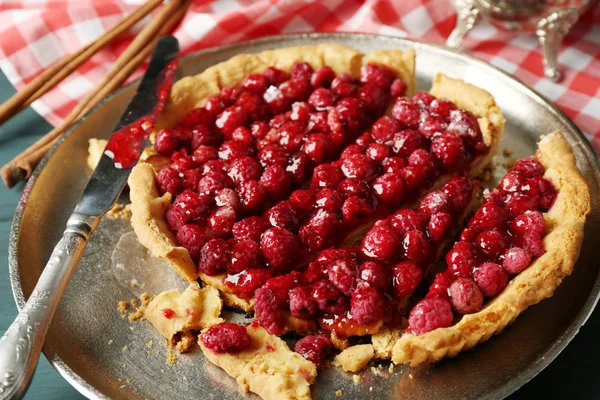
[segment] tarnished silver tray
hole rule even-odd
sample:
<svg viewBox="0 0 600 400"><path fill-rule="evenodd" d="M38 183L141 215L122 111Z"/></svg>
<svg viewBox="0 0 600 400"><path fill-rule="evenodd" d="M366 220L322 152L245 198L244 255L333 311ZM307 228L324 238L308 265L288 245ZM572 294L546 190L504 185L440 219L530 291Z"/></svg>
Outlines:
<svg viewBox="0 0 600 400"><path fill-rule="evenodd" d="M516 157L532 155L539 135L560 128L574 147L578 165L590 186L593 211L586 226L586 240L574 273L559 288L554 296L527 311L505 332L473 350L426 368L395 367L391 373L385 363L381 369L368 369L361 373L362 384L354 384L351 375L330 368L319 374L313 392L314 398L335 398L335 392L341 388L344 398L402 398L413 399L502 398L515 391L547 366L571 340L593 310L600 293L598 256L600 252L589 240L600 231L600 175L596 156L578 129L558 110L529 88L494 67L466 55L437 46L398 38L360 34L309 34L274 37L199 52L183 60L179 69L182 75L195 74L216 63L239 53L310 43L337 42L368 52L376 49L416 48L418 87L427 90L435 73L442 71L453 77L464 79L488 90L494 95L508 121L502 146L511 149ZM166 349L161 338L148 323L123 320L116 310L118 300L128 300L144 292L153 293L169 288L182 287L184 283L161 261L152 259L136 240L128 221L105 218L92 238L62 300L48 335L44 351L47 358L74 387L89 398L157 399L192 398L212 399L241 398L234 380L205 360L200 352L179 357L179 364L166 365ZM65 225L66 221L88 178L86 163L88 138L107 137L134 92L134 86L128 86L107 99L71 129L44 159L29 182L16 212L11 235L9 257L11 282L18 307L22 308Z"/></svg>

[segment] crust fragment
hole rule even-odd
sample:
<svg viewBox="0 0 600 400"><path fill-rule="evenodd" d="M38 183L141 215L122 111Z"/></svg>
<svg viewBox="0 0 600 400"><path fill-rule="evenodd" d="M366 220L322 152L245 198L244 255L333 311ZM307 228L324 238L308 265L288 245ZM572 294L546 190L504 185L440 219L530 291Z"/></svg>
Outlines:
<svg viewBox="0 0 600 400"><path fill-rule="evenodd" d="M206 348L200 339L198 342L206 358L210 361L224 370L237 381L245 392L252 391L265 400L293 399L302 400L311 400L310 386L313 382L317 374L316 365L308 361L298 354L290 350L286 343L278 337L270 335L262 327L250 325L246 329L251 339L251 347L236 354L221 353L217 354Z"/></svg>
<svg viewBox="0 0 600 400"><path fill-rule="evenodd" d="M543 242L547 252L511 281L505 290L482 310L474 314L466 315L455 325L447 328L440 328L419 336L406 334L397 341L393 349L392 359L394 363L409 363L416 365L426 362L436 362L443 358L456 356L461 351L469 349L499 333L529 307L552 295L561 282L571 273L578 258L583 237L586 216L590 211L590 196L588 187L576 166L571 147L558 130L540 139L537 158L546 169L544 177L552 182L558 191L557 199L548 213L544 215L547 232Z"/></svg>

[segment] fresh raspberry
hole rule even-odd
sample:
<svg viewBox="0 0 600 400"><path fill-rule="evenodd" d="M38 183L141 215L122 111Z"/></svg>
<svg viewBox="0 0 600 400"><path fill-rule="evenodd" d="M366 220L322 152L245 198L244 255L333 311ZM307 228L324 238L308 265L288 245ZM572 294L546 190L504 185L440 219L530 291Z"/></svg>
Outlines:
<svg viewBox="0 0 600 400"><path fill-rule="evenodd" d="M359 146L361 148L361 152L359 153L363 153L370 144L374 143L372 136L367 132L365 132L355 140L355 144Z"/></svg>
<svg viewBox="0 0 600 400"><path fill-rule="evenodd" d="M402 80L398 79L394 79L390 87L390 93L393 97L404 96L405 96L407 88L407 86Z"/></svg>
<svg viewBox="0 0 600 400"><path fill-rule="evenodd" d="M225 237L229 236L232 230L234 224L237 220L237 214L235 209L226 205L225 207L221 207L212 212L208 219L208 225L211 229L214 235L218 237Z"/></svg>
<svg viewBox="0 0 600 400"><path fill-rule="evenodd" d="M211 117L216 118L218 114L222 112L226 106L223 100L220 95L211 95L205 100L204 108Z"/></svg>
<svg viewBox="0 0 600 400"><path fill-rule="evenodd" d="M263 74L271 85L278 85L289 79L289 76L287 72L278 69L273 67L268 67L263 73Z"/></svg>
<svg viewBox="0 0 600 400"><path fill-rule="evenodd" d="M330 248L320 252L318 258L317 256L317 261L327 263L328 265L333 262L340 259L354 262L358 262L359 254L357 250L353 248Z"/></svg>
<svg viewBox="0 0 600 400"><path fill-rule="evenodd" d="M474 276L475 281L485 296L490 297L494 297L501 293L509 282L509 274L498 264L489 262L480 265L475 271L473 276Z"/></svg>
<svg viewBox="0 0 600 400"><path fill-rule="evenodd" d="M369 158L378 163L380 163L391 155L391 151L389 147L381 143L372 143L366 149L365 153Z"/></svg>
<svg viewBox="0 0 600 400"><path fill-rule="evenodd" d="M317 69L311 76L311 82L312 86L316 88L323 87L329 87L334 79L335 79L336 75L334 71L331 67L327 66L322 66Z"/></svg>
<svg viewBox="0 0 600 400"><path fill-rule="evenodd" d="M354 320L356 320L359 325L368 325L380 321L383 317L385 305L382 295L372 286L364 283L360 285L353 291L351 299L351 308L350 312Z"/></svg>
<svg viewBox="0 0 600 400"><path fill-rule="evenodd" d="M410 129L405 129L394 134L392 141L392 150L397 156L406 158L410 156L415 150L420 149L424 149L428 146L427 139L417 131Z"/></svg>
<svg viewBox="0 0 600 400"><path fill-rule="evenodd" d="M350 296L356 284L356 279L357 267L356 263L345 260L336 260L329 265L328 270L328 276L330 281L343 293L347 296Z"/></svg>
<svg viewBox="0 0 600 400"><path fill-rule="evenodd" d="M328 136L322 133L312 133L306 137L302 151L316 164L322 164L326 159L331 159L334 154L334 149L332 145L331 140Z"/></svg>
<svg viewBox="0 0 600 400"><path fill-rule="evenodd" d="M260 121L255 121L251 126L250 130L253 137L257 140L264 138L267 134L269 130L269 127L267 123Z"/></svg>
<svg viewBox="0 0 600 400"><path fill-rule="evenodd" d="M283 275L272 278L267 281L263 287L271 290L275 296L278 302L287 304L289 297L289 292L295 287L299 286L302 282L302 274L297 271L293 271L293 272Z"/></svg>
<svg viewBox="0 0 600 400"><path fill-rule="evenodd" d="M523 174L527 178L532 178L544 175L545 170L539 161L532 157L517 161L511 170L511 172L519 172Z"/></svg>
<svg viewBox="0 0 600 400"><path fill-rule="evenodd" d="M367 183L357 178L348 178L339 183L338 189L345 193L348 197L352 196L356 196L365 199L369 197L371 193L371 191Z"/></svg>
<svg viewBox="0 0 600 400"><path fill-rule="evenodd" d="M498 187L503 191L508 193L512 193L520 191L521 187L525 184L527 179L519 173L514 171L511 171L502 178Z"/></svg>
<svg viewBox="0 0 600 400"><path fill-rule="evenodd" d="M376 262L371 261L367 261L360 266L358 275L359 279L365 282L374 287L378 290L385 292L389 286L390 282L388 278L389 273L387 268L384 264Z"/></svg>
<svg viewBox="0 0 600 400"><path fill-rule="evenodd" d="M241 209L241 203L240 199L238 195L234 190L229 188L225 188L216 193L214 200L217 207L229 207L236 211L237 214Z"/></svg>
<svg viewBox="0 0 600 400"><path fill-rule="evenodd" d="M234 354L244 350L249 347L251 343L251 339L247 332L245 327L232 323L224 322L211 327L208 330L201 334L202 343L215 354L224 353Z"/></svg>
<svg viewBox="0 0 600 400"><path fill-rule="evenodd" d="M353 83L347 82L339 82L337 77L332 81L331 90L338 98L343 98L356 97L358 92L357 87Z"/></svg>
<svg viewBox="0 0 600 400"><path fill-rule="evenodd" d="M272 226L282 228L291 231L296 231L300 223L300 215L290 201L282 201L269 209L265 214L265 217Z"/></svg>
<svg viewBox="0 0 600 400"><path fill-rule="evenodd" d="M313 284L312 289L312 297L316 302L319 309L324 313L341 314L345 312L348 306L347 298L328 280L324 279Z"/></svg>
<svg viewBox="0 0 600 400"><path fill-rule="evenodd" d="M172 168L165 168L160 171L157 176L157 179L161 193L166 193L168 192L175 196L181 193L184 189L183 184L183 180L179 172Z"/></svg>
<svg viewBox="0 0 600 400"><path fill-rule="evenodd" d="M449 300L449 288L453 280L452 276L448 270L444 271L444 272L436 274L433 282L429 288L426 298L431 298L440 297Z"/></svg>
<svg viewBox="0 0 600 400"><path fill-rule="evenodd" d="M260 182L270 198L276 200L286 197L290 190L291 184L291 179L283 167L276 165L273 165L266 167L260 179Z"/></svg>
<svg viewBox="0 0 600 400"><path fill-rule="evenodd" d="M410 329L414 334L419 335L432 331L438 328L447 327L451 326L454 318L450 304L447 300L440 298L430 298L419 301L410 312L408 321Z"/></svg>
<svg viewBox="0 0 600 400"><path fill-rule="evenodd" d="M233 182L225 172L221 171L210 171L203 176L198 184L198 192L200 195L213 196L222 189L227 188L233 188Z"/></svg>
<svg viewBox="0 0 600 400"><path fill-rule="evenodd" d="M191 135L191 148L196 149L200 146L206 146L217 147L223 142L223 138L214 128L201 125L195 127L190 131ZM180 130L180 142L184 140L181 139L181 134L182 130Z"/></svg>
<svg viewBox="0 0 600 400"><path fill-rule="evenodd" d="M179 126L183 127L190 128L200 125L209 125L214 120L211 116L205 109L201 108L196 108L186 113L183 117L179 122Z"/></svg>
<svg viewBox="0 0 600 400"><path fill-rule="evenodd" d="M249 156L245 156L233 160L229 166L228 170L228 174L231 178L235 184L239 186L240 184L248 181L257 180L261 177L262 169L260 165L254 158Z"/></svg>
<svg viewBox="0 0 600 400"><path fill-rule="evenodd" d="M376 176L377 172L377 167L375 163L370 159L366 156L361 154L354 154L344 159L342 163L342 171L347 178L357 178L363 180L368 180Z"/></svg>
<svg viewBox="0 0 600 400"><path fill-rule="evenodd" d="M174 231L178 231L181 227L185 225L188 220L186 215L171 207L165 212L165 217L170 230Z"/></svg>
<svg viewBox="0 0 600 400"><path fill-rule="evenodd" d="M390 118L386 116L383 116L372 125L371 130L371 135L377 143L386 143L392 140L395 133L401 130L401 125L397 120Z"/></svg>
<svg viewBox="0 0 600 400"><path fill-rule="evenodd" d="M224 172L226 171L229 165L228 161L218 159L216 160L211 160L206 162L202 167L202 175L208 175L206 174L217 172L217 173Z"/></svg>
<svg viewBox="0 0 600 400"><path fill-rule="evenodd" d="M536 257L540 257L546 253L543 245L542 238L538 235L534 233L529 232L518 238L513 242L517 245L523 248L533 256Z"/></svg>
<svg viewBox="0 0 600 400"><path fill-rule="evenodd" d="M392 266L392 280L394 288L394 292L397 298L402 298L413 293L413 292L421 281L423 274L422 270L418 264L409 260L404 260Z"/></svg>
<svg viewBox="0 0 600 400"><path fill-rule="evenodd" d="M455 134L459 136L464 140L468 147L476 151L481 151L487 148L486 147L482 140L481 132L476 118L471 112L460 109L450 111L450 116L447 131Z"/></svg>
<svg viewBox="0 0 600 400"><path fill-rule="evenodd" d="M277 131L277 135L279 138L278 144L288 153L293 153L299 150L303 144L304 136L304 125L297 121L289 121L279 127Z"/></svg>
<svg viewBox="0 0 600 400"><path fill-rule="evenodd" d="M184 224L177 232L176 239L179 244L188 250L193 260L199 260L201 249L207 241L211 239L210 231L205 227L195 224Z"/></svg>
<svg viewBox="0 0 600 400"><path fill-rule="evenodd" d="M391 206L399 204L402 200L404 193L404 181L401 175L392 173L387 173L377 177L373 182L372 187L376 198L382 203Z"/></svg>
<svg viewBox="0 0 600 400"><path fill-rule="evenodd" d="M201 174L199 170L198 169L194 169L192 170L187 170L183 172L183 184L185 189L192 190L196 190L198 186L199 182L201 178Z"/></svg>
<svg viewBox="0 0 600 400"><path fill-rule="evenodd" d="M452 275L459 277L468 277L472 276L473 270L478 264L476 249L472 243L463 241L459 241L454 246L446 255L446 261L448 268Z"/></svg>
<svg viewBox="0 0 600 400"><path fill-rule="evenodd" d="M330 131L327 119L328 119L328 113L324 111L320 112L315 112L310 115L308 124L308 128L310 132L322 132L327 133Z"/></svg>
<svg viewBox="0 0 600 400"><path fill-rule="evenodd" d="M240 141L245 142L250 144L254 142L254 138L249 128L243 127L238 127L232 132L231 136L231 140L236 141Z"/></svg>
<svg viewBox="0 0 600 400"><path fill-rule="evenodd" d="M324 210L336 213L340 212L345 199L344 193L334 189L324 188L316 193L314 203L315 208Z"/></svg>
<svg viewBox="0 0 600 400"><path fill-rule="evenodd" d="M415 129L418 127L420 118L421 110L419 105L404 97L399 97L396 101L392 109L392 113L393 117L397 120L404 126Z"/></svg>
<svg viewBox="0 0 600 400"><path fill-rule="evenodd" d="M369 230L363 239L361 245L361 252L367 257L382 260L390 260L397 252L400 246L402 239L393 229L385 225L375 226L370 230Z"/></svg>
<svg viewBox="0 0 600 400"><path fill-rule="evenodd" d="M298 341L295 346L295 352L301 355L301 356L315 364L318 368L322 368L324 364L324 360L332 353L332 342L325 334L319 334L321 335L310 336L306 336Z"/></svg>
<svg viewBox="0 0 600 400"><path fill-rule="evenodd" d="M245 212L252 213L257 212L263 208L267 195L266 191L260 182L254 181L249 181L244 183L239 187L238 191L243 208Z"/></svg>
<svg viewBox="0 0 600 400"><path fill-rule="evenodd" d="M284 97L292 103L296 101L306 101L311 93L312 89L308 80L298 79L293 78L279 85L279 89L280 89Z"/></svg>
<svg viewBox="0 0 600 400"><path fill-rule="evenodd" d="M373 215L374 211L372 206L369 202L362 198L356 196L352 196L346 199L342 207L342 212L344 224L351 226L357 222L365 219Z"/></svg>
<svg viewBox="0 0 600 400"><path fill-rule="evenodd" d="M237 106L233 106L226 108L223 112L219 114L215 122L215 124L219 129L224 136L230 135L237 127L246 125L248 121L248 115L243 111L241 107Z"/></svg>
<svg viewBox="0 0 600 400"><path fill-rule="evenodd" d="M268 82L265 76L261 74L249 74L242 82L242 86L246 89L252 92L257 93L261 93L265 91L268 85Z"/></svg>
<svg viewBox="0 0 600 400"><path fill-rule="evenodd" d="M164 156L170 157L175 150L177 149L179 142L177 137L173 130L169 129L162 129L156 134L154 147L157 153Z"/></svg>
<svg viewBox="0 0 600 400"><path fill-rule="evenodd" d="M226 105L230 105L235 103L235 102L244 91L242 87L238 86L233 86L229 87L226 87L222 88L220 93L222 98Z"/></svg>
<svg viewBox="0 0 600 400"><path fill-rule="evenodd" d="M430 105L435 99L435 97L427 92L422 91L414 94L411 98L411 99L414 103L418 103L423 105L426 106L430 106Z"/></svg>
<svg viewBox="0 0 600 400"><path fill-rule="evenodd" d="M327 263L320 262L318 261L314 261L309 264L308 268L304 271L303 276L304 282L309 283L313 283L319 280L328 278L327 273Z"/></svg>
<svg viewBox="0 0 600 400"><path fill-rule="evenodd" d="M463 177L454 177L447 181L443 188L444 193L448 195L450 202L450 208L452 212L459 213L463 212L472 199L473 191L473 184L470 179Z"/></svg>
<svg viewBox="0 0 600 400"><path fill-rule="evenodd" d="M254 295L256 290L264 285L266 281L272 277L272 274L270 270L263 268L259 268L255 269L247 269L237 274L228 276L224 281L225 285L229 288L238 296L247 299L251 299Z"/></svg>
<svg viewBox="0 0 600 400"><path fill-rule="evenodd" d="M427 113L422 113L421 118L418 129L420 133L427 138L431 139L440 135L444 131L447 126L440 117Z"/></svg>
<svg viewBox="0 0 600 400"><path fill-rule="evenodd" d="M312 172L312 164L309 158L304 153L298 152L289 157L287 166L286 167L286 171L291 178L294 183L298 185L305 182Z"/></svg>
<svg viewBox="0 0 600 400"><path fill-rule="evenodd" d="M457 278L451 285L449 290L452 306L457 313L462 314L470 314L479 311L483 303L483 294L475 282L470 279L462 278Z"/></svg>
<svg viewBox="0 0 600 400"><path fill-rule="evenodd" d="M344 178L343 174L339 167L329 164L324 164L317 166L314 170L313 175L311 183L311 188L333 188L335 189L338 185Z"/></svg>
<svg viewBox="0 0 600 400"><path fill-rule="evenodd" d="M437 136L433 139L430 147L431 151L440 161L446 170L451 170L455 167L462 164L465 158L465 151L463 143L459 136L451 133L444 133L444 134Z"/></svg>
<svg viewBox="0 0 600 400"><path fill-rule="evenodd" d="M445 100L439 99L435 99L429 104L429 108L432 113L440 116L443 120L448 121L450 118L450 112L456 109L456 106L452 102Z"/></svg>
<svg viewBox="0 0 600 400"><path fill-rule="evenodd" d="M541 237L545 234L545 220L543 216L540 212L536 211L526 211L526 212L518 216L512 221L510 229L513 237L518 237L524 235L528 233L533 233Z"/></svg>
<svg viewBox="0 0 600 400"><path fill-rule="evenodd" d="M427 234L431 241L435 244L440 244L449 232L452 225L452 216L447 213L437 213L432 215L427 225Z"/></svg>
<svg viewBox="0 0 600 400"><path fill-rule="evenodd" d="M170 207L185 217L186 221L190 221L199 217L207 211L210 205L209 197L205 196L201 196L190 190L186 190L177 196L175 200Z"/></svg>
<svg viewBox="0 0 600 400"><path fill-rule="evenodd" d="M308 103L314 107L318 111L326 111L330 109L334 105L335 101L335 97L333 93L329 90L324 88L318 88L313 91L308 100Z"/></svg>
<svg viewBox="0 0 600 400"><path fill-rule="evenodd" d="M514 275L519 273L526 269L530 265L532 258L530 254L526 250L519 247L513 247L507 250L506 250L503 256L502 266L508 273Z"/></svg>
<svg viewBox="0 0 600 400"><path fill-rule="evenodd" d="M324 248L330 246L337 235L340 227L340 222L335 213L320 209L316 211L313 215L299 230L299 236L302 243L310 252L316 251Z"/></svg>
<svg viewBox="0 0 600 400"><path fill-rule="evenodd" d="M182 148L172 154L170 163L170 167L180 172L191 169L196 167L193 157L188 154L187 148Z"/></svg>
<svg viewBox="0 0 600 400"><path fill-rule="evenodd" d="M538 206L542 211L546 211L550 209L554 202L558 193L550 181L541 177L537 177L528 181L533 185L537 185L539 187L541 196L539 202Z"/></svg>
<svg viewBox="0 0 600 400"><path fill-rule="evenodd" d="M278 300L272 290L263 286L255 291L255 305L254 309L256 318L269 334L281 336L285 331L285 315L284 310L285 304Z"/></svg>
<svg viewBox="0 0 600 400"><path fill-rule="evenodd" d="M303 319L307 319L311 317L316 314L317 310L317 304L312 297L310 288L305 286L294 287L289 293L290 310L293 316L297 318Z"/></svg>
<svg viewBox="0 0 600 400"><path fill-rule="evenodd" d="M331 129L332 124L329 120L333 116L336 121L340 124L346 132L356 132L360 127L364 118L364 110L362 104L359 100L348 97L340 100L338 102L329 112L328 119L328 123ZM332 132L336 130L332 128Z"/></svg>
<svg viewBox="0 0 600 400"><path fill-rule="evenodd" d="M399 209L390 219L390 224L399 235L403 237L409 231L413 230L417 230L424 231L425 229L426 222L423 217L418 211L410 209Z"/></svg>
<svg viewBox="0 0 600 400"><path fill-rule="evenodd" d="M425 170L419 167L409 165L401 171L403 177L405 182L405 192L414 192L418 190L422 186L424 182L428 181L432 177L427 174Z"/></svg>
<svg viewBox="0 0 600 400"><path fill-rule="evenodd" d="M429 219L431 215L442 212L448 212L450 207L450 198L444 191L439 190L437 191L433 191L427 194L421 201L419 208L419 212L421 212L425 218Z"/></svg>
<svg viewBox="0 0 600 400"><path fill-rule="evenodd" d="M500 232L494 230L492 231L486 231L481 233L477 236L476 243L480 251L490 259L495 259L506 249L509 244L508 238Z"/></svg>
<svg viewBox="0 0 600 400"><path fill-rule="evenodd" d="M290 202L297 210L308 211L312 210L314 205L316 196L320 189L300 189L294 191L290 196Z"/></svg>
<svg viewBox="0 0 600 400"><path fill-rule="evenodd" d="M259 244L257 242L250 240L235 243L231 249L231 262L227 267L227 272L230 274L236 274L244 270L259 267L261 262L262 254Z"/></svg>
<svg viewBox="0 0 600 400"><path fill-rule="evenodd" d="M273 227L269 229L262 234L260 243L265 259L272 270L277 271L286 270L291 263L296 259L300 249L300 244L297 236L290 232L282 228Z"/></svg>
<svg viewBox="0 0 600 400"><path fill-rule="evenodd" d="M291 70L291 77L295 79L310 80L312 75L314 71L312 67L308 63L304 62L299 62L294 64Z"/></svg>
<svg viewBox="0 0 600 400"><path fill-rule="evenodd" d="M194 151L192 155L192 159L197 165L201 165L211 160L214 160L218 158L218 152L215 148L210 146L200 145Z"/></svg>
<svg viewBox="0 0 600 400"><path fill-rule="evenodd" d="M481 207L470 221L469 226L476 228L480 231L497 229L501 230L505 228L508 221L508 216L505 210L493 202L487 200Z"/></svg>
<svg viewBox="0 0 600 400"><path fill-rule="evenodd" d="M418 149L413 151L408 158L408 165L415 166L422 170L426 174L437 175L438 171L438 162L435 156L431 153L424 149Z"/></svg>
<svg viewBox="0 0 600 400"><path fill-rule="evenodd" d="M231 261L231 255L229 245L223 239L210 239L202 248L200 254L200 258L198 266L200 272L210 275L216 275L223 271Z"/></svg>
<svg viewBox="0 0 600 400"><path fill-rule="evenodd" d="M232 233L234 237L237 241L251 240L259 243L262 233L270 227L268 222L262 217L256 216L251 217L245 218L235 223L232 229Z"/></svg>
<svg viewBox="0 0 600 400"><path fill-rule="evenodd" d="M276 86L271 86L264 92L263 97L264 101L266 102L269 108L274 114L278 114L283 113L288 110L291 102L291 100L285 97L282 90Z"/></svg>
<svg viewBox="0 0 600 400"><path fill-rule="evenodd" d="M251 147L248 143L240 141L225 141L220 147L218 152L219 158L230 162L236 159L243 157L252 155L253 151Z"/></svg>
<svg viewBox="0 0 600 400"><path fill-rule="evenodd" d="M394 77L393 73L387 68L381 65L369 64L365 64L361 69L360 81L361 83L375 86L387 89L391 84Z"/></svg>
<svg viewBox="0 0 600 400"><path fill-rule="evenodd" d="M423 263L429 258L430 254L430 246L426 236L422 231L414 230L406 233L402 242L403 253L405 257L414 261L418 263Z"/></svg>

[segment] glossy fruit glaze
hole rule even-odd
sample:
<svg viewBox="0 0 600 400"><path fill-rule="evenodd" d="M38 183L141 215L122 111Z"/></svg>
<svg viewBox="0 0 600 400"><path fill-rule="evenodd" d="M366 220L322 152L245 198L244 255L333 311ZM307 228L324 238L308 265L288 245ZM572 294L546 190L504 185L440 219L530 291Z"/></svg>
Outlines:
<svg viewBox="0 0 600 400"><path fill-rule="evenodd" d="M545 234L545 221L542 214L552 207L557 193L551 182L544 178L544 167L534 158L527 158L517 162L514 166L502 179L498 187L486 195L487 199L462 233L460 239L446 255L447 270L436 275L426 297L415 305L409 316L409 329L415 334L422 334L437 328L450 326L459 319L461 315L477 312L484 306L485 302L499 295L507 285L511 277L526 269L535 259L541 257L545 252L542 241Z"/></svg>
<svg viewBox="0 0 600 400"><path fill-rule="evenodd" d="M280 335L288 329L289 315L305 321L307 326L335 332L340 337L345 337L373 333L379 329L382 323L392 327L400 321L398 306L416 289L425 272L436 258L439 246L450 238L451 233L466 210L478 185L463 177L453 177L439 190L433 191L423 198L416 209L400 209L390 216L377 222L367 233L359 247L323 250L304 272L295 271L285 275L269 279L256 293L255 313L262 326L270 333Z"/></svg>

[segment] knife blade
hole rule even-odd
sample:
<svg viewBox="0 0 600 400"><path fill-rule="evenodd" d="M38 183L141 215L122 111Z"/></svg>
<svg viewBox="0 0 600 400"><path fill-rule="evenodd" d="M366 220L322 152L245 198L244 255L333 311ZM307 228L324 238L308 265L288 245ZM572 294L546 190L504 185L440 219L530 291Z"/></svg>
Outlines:
<svg viewBox="0 0 600 400"><path fill-rule="evenodd" d="M129 176L132 167L136 164L148 142L148 138L157 116L161 111L174 78L179 48L177 39L171 36L165 36L159 40L147 70L132 99L115 128L107 144L106 148L83 193L75 209L76 213L92 216L99 216L110 209L118 198ZM119 158L119 154L127 156ZM123 161L128 162L125 166Z"/></svg>
<svg viewBox="0 0 600 400"><path fill-rule="evenodd" d="M138 161L144 148L147 144L149 135L170 91L177 65L178 43L175 38L168 36L159 40L147 70L133 98L110 137L103 155L67 224L66 230L54 249L31 295L15 320L0 340L0 375L4 381L0 386L0 400L19 399L25 394L35 370L48 328L67 284L79 261L90 235L95 229L101 218L115 203L124 187L132 168Z"/></svg>

